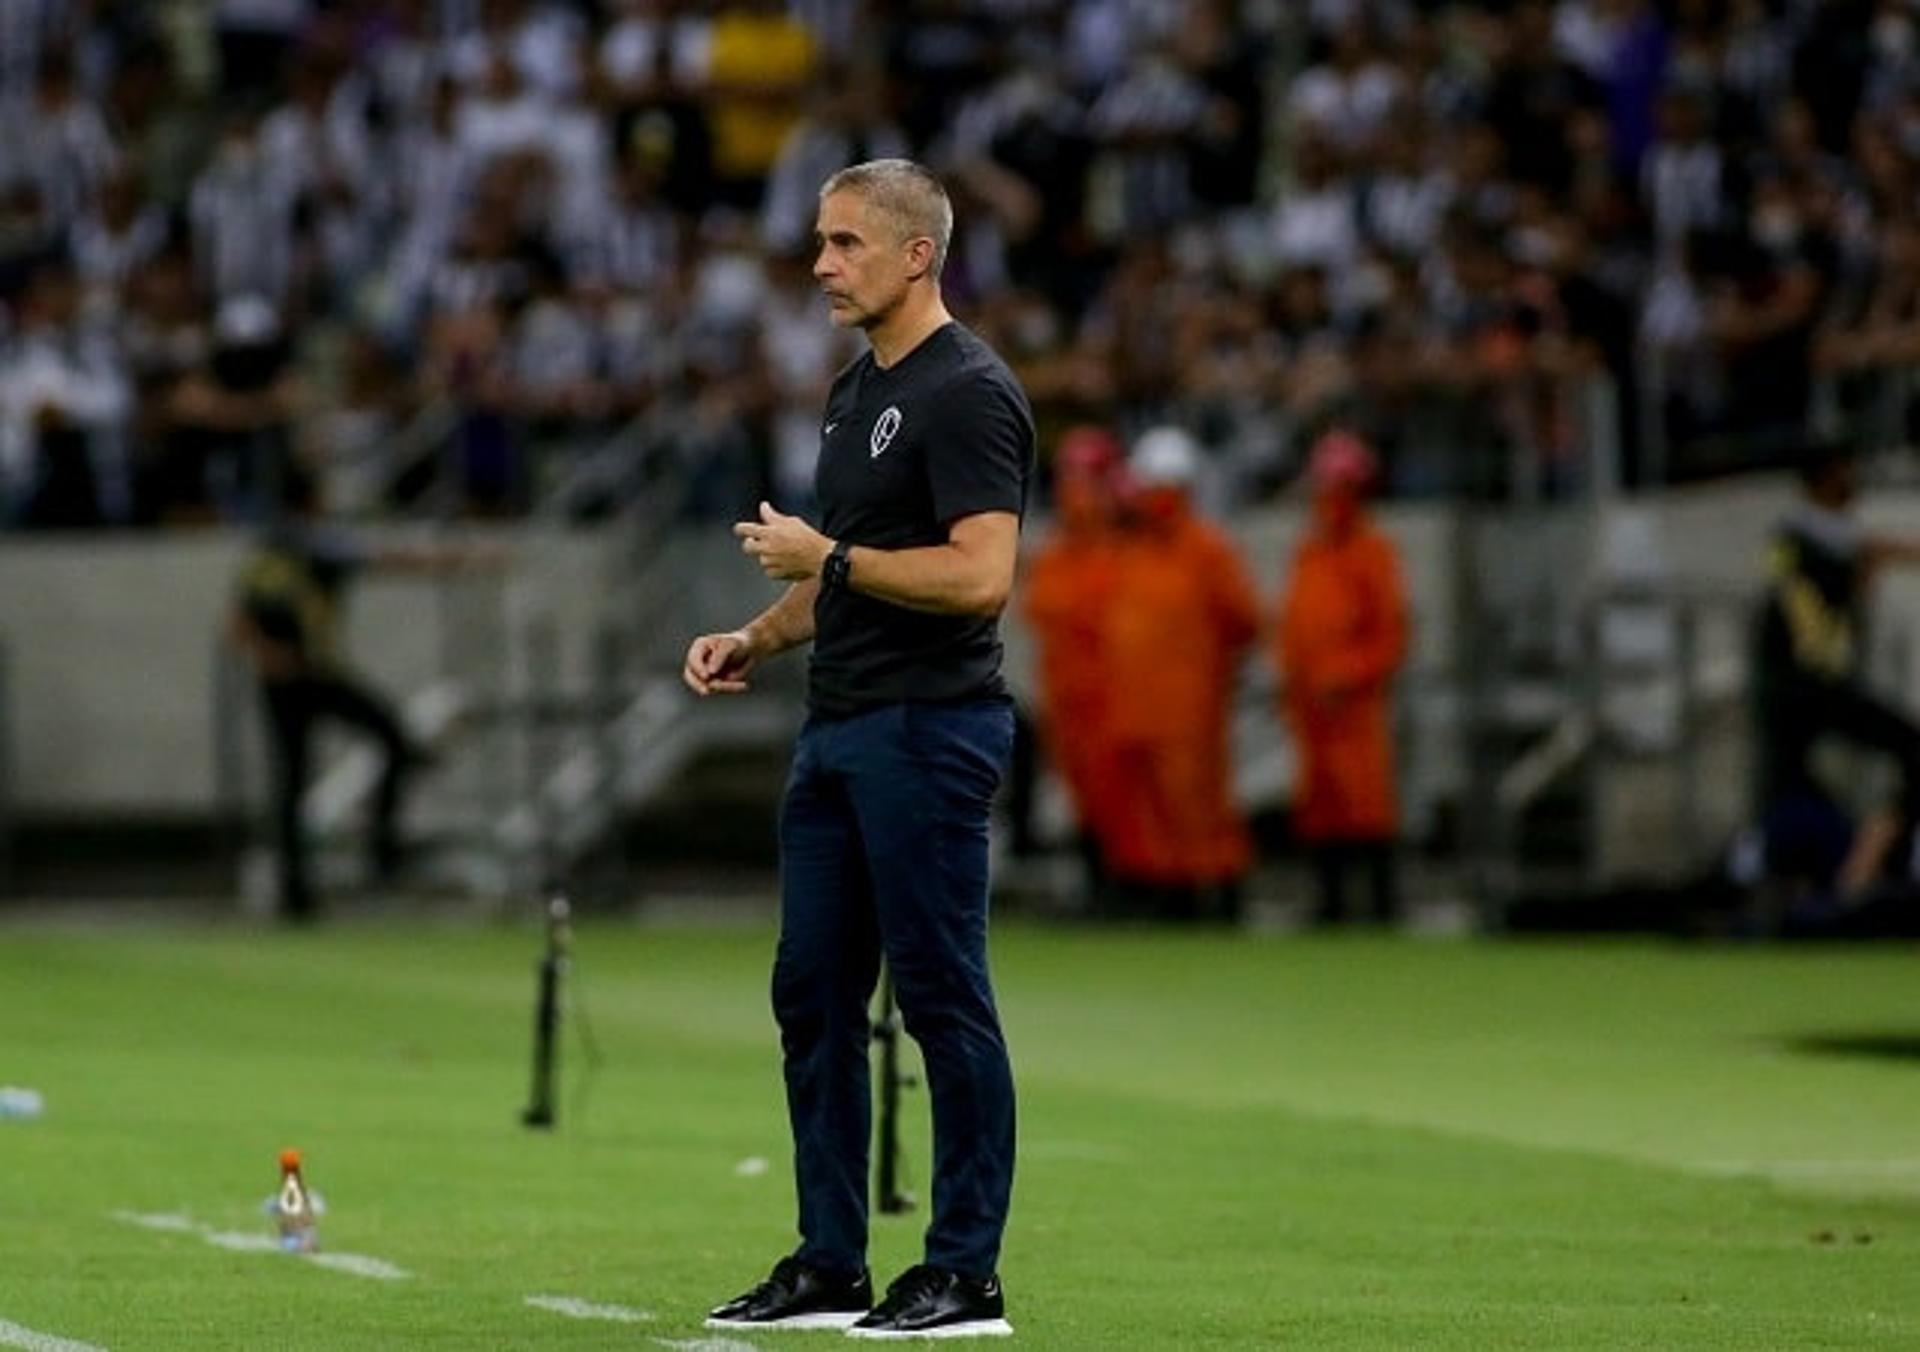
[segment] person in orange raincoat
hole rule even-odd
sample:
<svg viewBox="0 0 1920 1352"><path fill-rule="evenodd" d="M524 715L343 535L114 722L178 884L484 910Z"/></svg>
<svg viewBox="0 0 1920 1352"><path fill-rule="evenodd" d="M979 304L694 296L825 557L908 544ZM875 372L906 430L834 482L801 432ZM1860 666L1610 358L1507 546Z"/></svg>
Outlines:
<svg viewBox="0 0 1920 1352"><path fill-rule="evenodd" d="M1311 454L1307 475L1313 493L1312 528L1298 550L1282 604L1275 649L1282 680L1282 710L1296 740L1301 768L1292 814L1294 832L1311 852L1319 886L1319 918L1324 923L1344 918L1347 875L1358 867L1368 878L1372 918L1389 922L1397 911L1393 848L1398 822L1392 729L1392 681L1407 656L1408 624L1399 558L1394 545L1374 524L1364 504L1377 473L1376 459L1366 445L1349 433L1333 432L1320 439Z"/></svg>
<svg viewBox="0 0 1920 1352"><path fill-rule="evenodd" d="M1128 465L1135 487L1120 569L1119 601L1111 610L1105 641L1110 697L1105 725L1117 774L1110 819L1102 823L1102 850L1125 905L1173 919L1238 918L1241 882L1252 861L1251 840L1232 794L1229 726L1240 666L1259 632L1259 606L1250 577L1228 535L1193 509L1189 493L1199 465L1198 449L1187 432L1167 426L1143 434Z"/></svg>
<svg viewBox="0 0 1920 1352"><path fill-rule="evenodd" d="M1119 502L1125 467L1123 446L1110 431L1085 424L1066 433L1055 456L1054 525L1026 573L1023 610L1038 646L1039 734L1045 752L1067 788L1080 828L1094 895L1104 892L1106 872L1100 841L1111 834L1112 797L1116 780L1106 728L1109 683L1104 640L1120 577Z"/></svg>

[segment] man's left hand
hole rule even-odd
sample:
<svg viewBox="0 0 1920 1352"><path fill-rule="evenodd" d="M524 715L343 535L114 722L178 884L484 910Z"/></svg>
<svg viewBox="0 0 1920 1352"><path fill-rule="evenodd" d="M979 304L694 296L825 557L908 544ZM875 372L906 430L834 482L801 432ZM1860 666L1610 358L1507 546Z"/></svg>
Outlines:
<svg viewBox="0 0 1920 1352"><path fill-rule="evenodd" d="M756 559L769 579L794 582L804 581L818 575L833 542L798 517L782 514L764 501L759 504L759 520L737 522L732 529L740 540L743 552Z"/></svg>

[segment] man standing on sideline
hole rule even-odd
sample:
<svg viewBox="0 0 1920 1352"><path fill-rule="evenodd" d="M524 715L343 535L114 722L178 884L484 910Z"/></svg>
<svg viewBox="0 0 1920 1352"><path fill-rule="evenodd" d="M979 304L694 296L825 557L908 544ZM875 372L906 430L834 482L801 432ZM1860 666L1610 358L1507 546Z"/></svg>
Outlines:
<svg viewBox="0 0 1920 1352"><path fill-rule="evenodd" d="M1920 541L1872 534L1853 513L1859 488L1857 456L1843 445L1809 447L1801 464L1802 498L1777 528L1770 552L1771 586L1758 618L1754 708L1758 718L1761 821L1782 824L1811 805L1833 801L1814 769L1814 747L1824 739L1840 740L1891 759L1899 772L1899 796L1893 806L1871 814L1856 834L1834 884L1843 897L1856 900L1878 877L1890 852L1920 818L1920 729L1908 714L1873 692L1865 676L1863 639L1872 582L1884 566L1920 564Z"/></svg>
<svg viewBox="0 0 1920 1352"><path fill-rule="evenodd" d="M997 1268L1014 1163L1014 1089L986 962L989 808L1013 742L1013 709L1000 675L999 617L1013 585L1020 525L1034 458L1034 425L1026 398L1003 361L945 310L938 280L952 231L952 207L936 177L912 161L879 159L838 172L820 190L814 267L835 323L864 330L871 349L837 378L827 400L816 481L822 530L761 503L758 520L734 526L744 551L788 590L744 629L694 639L682 675L699 695L741 692L759 661L812 640L808 719L799 736L779 820L783 917L772 985L795 1149L801 1244L763 1283L711 1312L710 1327L847 1327L857 1337L1009 1333ZM884 953L907 1030L924 1052L933 1111L934 1171L924 1260L893 1282L876 1308L866 1264L870 1089L868 1008Z"/></svg>
<svg viewBox="0 0 1920 1352"><path fill-rule="evenodd" d="M1345 888L1350 868L1365 871L1372 920L1383 925L1396 920L1399 907L1393 853L1398 817L1392 723L1392 681L1407 657L1409 626L1399 554L1391 540L1374 522L1365 502L1378 476L1377 459L1354 434L1336 430L1321 437L1311 453L1306 475L1314 498L1310 528L1296 554L1281 604L1273 655L1282 679L1281 712L1296 741L1301 769L1293 805L1293 831L1311 852L1319 890L1318 919L1325 924L1346 919Z"/></svg>
<svg viewBox="0 0 1920 1352"><path fill-rule="evenodd" d="M344 663L340 649L342 595L352 575L377 558L315 522L316 488L308 474L296 473L284 487L291 516L274 527L243 567L231 616L231 636L259 681L273 751L275 822L279 872L278 901L284 919L296 922L314 921L318 913L301 814L316 725L329 718L359 731L379 745L383 764L369 834L370 875L384 879L397 871L400 858L398 827L404 780L417 758L390 703Z"/></svg>
<svg viewBox="0 0 1920 1352"><path fill-rule="evenodd" d="M1130 507L1114 603L1102 623L1103 655L1113 693L1101 728L1115 772L1102 846L1118 914L1171 920L1239 922L1244 877L1253 863L1252 842L1233 792L1232 721L1240 670L1259 633L1260 607L1254 583L1229 533L1195 508L1192 492L1202 471L1199 444L1182 427L1161 426L1142 433L1129 459Z"/></svg>
<svg viewBox="0 0 1920 1352"><path fill-rule="evenodd" d="M1115 836L1112 805L1124 791L1108 728L1115 687L1104 640L1114 607L1125 598L1120 587L1124 548L1121 503L1126 470L1124 448L1107 428L1085 423L1066 432L1053 458L1054 527L1029 564L1024 581L1024 615L1035 637L1040 733L1048 758L1066 787L1076 815L1092 901L1101 908L1109 904L1108 866L1101 846Z"/></svg>
<svg viewBox="0 0 1920 1352"><path fill-rule="evenodd" d="M272 527L242 568L230 614L229 635L259 683L272 750L280 913L288 922L305 923L320 918L301 812L318 725L331 721L356 730L379 746L383 768L372 806L368 871L375 884L393 881L403 864L399 826L406 780L430 758L406 733L392 704L346 661L342 648L344 594L357 574L367 570L424 573L506 565L506 555L483 547L429 543L375 546L328 525L321 514L313 474L295 466L282 486L287 516Z"/></svg>

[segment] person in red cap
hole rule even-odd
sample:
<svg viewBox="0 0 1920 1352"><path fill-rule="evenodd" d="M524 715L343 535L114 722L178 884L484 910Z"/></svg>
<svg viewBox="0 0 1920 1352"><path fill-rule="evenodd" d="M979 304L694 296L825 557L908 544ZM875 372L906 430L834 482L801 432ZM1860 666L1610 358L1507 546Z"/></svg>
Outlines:
<svg viewBox="0 0 1920 1352"><path fill-rule="evenodd" d="M1409 629L1399 556L1391 540L1375 526L1365 502L1378 474L1375 454L1353 434L1336 430L1322 437L1311 453L1306 477L1313 495L1312 524L1296 555L1281 607L1275 650L1282 681L1281 710L1295 737L1301 767L1293 807L1293 830L1312 855L1319 889L1319 920L1327 923L1345 918L1348 873L1365 871L1373 920L1389 922L1397 912L1393 851L1398 819L1392 729L1392 680L1406 659Z"/></svg>
<svg viewBox="0 0 1920 1352"><path fill-rule="evenodd" d="M1023 613L1037 640L1040 739L1073 804L1096 895L1102 890L1106 872L1099 841L1111 835L1116 774L1111 762L1111 739L1107 728L1111 686L1104 637L1118 592L1120 562L1119 515L1125 469L1124 449L1118 439L1105 428L1085 423L1066 432L1055 455L1054 524L1026 574Z"/></svg>

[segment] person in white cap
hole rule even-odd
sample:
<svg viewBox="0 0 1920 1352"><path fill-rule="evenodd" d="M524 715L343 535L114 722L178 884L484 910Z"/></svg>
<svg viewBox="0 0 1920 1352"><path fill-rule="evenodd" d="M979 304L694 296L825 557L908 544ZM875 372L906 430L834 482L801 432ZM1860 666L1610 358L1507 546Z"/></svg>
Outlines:
<svg viewBox="0 0 1920 1352"><path fill-rule="evenodd" d="M1228 728L1239 666L1258 633L1259 606L1251 579L1230 537L1192 507L1191 489L1201 469L1200 451L1190 435L1177 427L1159 427L1142 435L1130 456L1132 521L1106 640L1114 702L1107 734L1112 737L1122 800L1101 843L1121 908L1175 919L1238 918L1240 884L1251 862L1251 844L1241 813L1232 799Z"/></svg>

